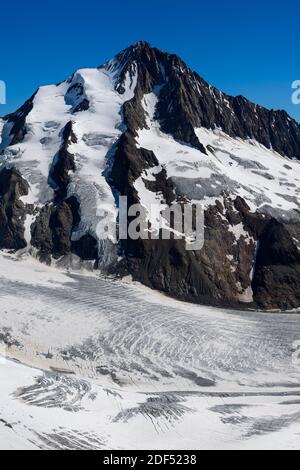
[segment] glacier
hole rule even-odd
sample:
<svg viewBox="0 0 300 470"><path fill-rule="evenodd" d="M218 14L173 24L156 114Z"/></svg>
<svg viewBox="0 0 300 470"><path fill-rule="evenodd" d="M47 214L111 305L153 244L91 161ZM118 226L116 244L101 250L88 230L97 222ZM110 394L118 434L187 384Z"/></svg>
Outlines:
<svg viewBox="0 0 300 470"><path fill-rule="evenodd" d="M295 449L299 448L300 416L299 364L296 359L294 346L300 338L300 326L297 315L231 311L187 304L173 300L128 279L118 281L94 273L59 270L42 265L27 255L19 257L6 253L0 256L1 301L0 426L0 449L218 449Z"/></svg>

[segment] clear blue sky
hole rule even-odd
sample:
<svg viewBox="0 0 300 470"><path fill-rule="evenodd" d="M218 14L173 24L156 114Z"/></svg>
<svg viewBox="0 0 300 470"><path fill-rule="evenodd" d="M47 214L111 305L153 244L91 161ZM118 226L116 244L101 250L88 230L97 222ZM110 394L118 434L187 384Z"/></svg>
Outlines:
<svg viewBox="0 0 300 470"><path fill-rule="evenodd" d="M210 83L231 94L242 94L254 101L269 107L285 109L300 122L300 107L291 104L291 83L295 80L300 80L300 33L300 2L288 0L277 2L254 0L243 5L241 1L157 0L146 2L139 0L85 1L53 0L49 3L35 0L1 3L1 40L0 80L6 81L8 105L0 105L0 115L13 110L27 99L38 86L62 81L78 68L98 66L122 49L143 38L158 47L179 54L187 63Z"/></svg>

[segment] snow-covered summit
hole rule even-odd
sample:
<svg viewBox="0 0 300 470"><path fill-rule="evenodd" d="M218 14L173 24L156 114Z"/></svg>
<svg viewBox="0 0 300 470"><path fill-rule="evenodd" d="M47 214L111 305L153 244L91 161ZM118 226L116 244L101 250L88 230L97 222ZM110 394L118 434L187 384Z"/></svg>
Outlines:
<svg viewBox="0 0 300 470"><path fill-rule="evenodd" d="M0 247L5 249L26 250L48 263L55 261L66 264L80 260L107 270L129 274L148 285L184 299L200 302L235 305L241 302L265 307L291 308L300 305L299 264L298 258L300 209L300 126L284 112L267 110L241 97L231 97L211 86L174 54L170 54L141 41L121 52L99 68L78 70L64 82L40 88L20 109L0 120ZM189 204L200 200L206 208L206 244L201 253L186 253L183 242L171 240L164 244L157 240L116 242L99 239L96 228L105 212L115 223L117 219L118 195L127 195L131 203L140 202L149 214L152 203L168 205L179 200ZM260 251L270 230L274 234L270 250L281 244L282 250L270 277L266 260ZM264 295L277 286L278 298L272 301ZM292 267L282 270L286 255L293 260ZM285 282L286 277L295 281L292 294Z"/></svg>

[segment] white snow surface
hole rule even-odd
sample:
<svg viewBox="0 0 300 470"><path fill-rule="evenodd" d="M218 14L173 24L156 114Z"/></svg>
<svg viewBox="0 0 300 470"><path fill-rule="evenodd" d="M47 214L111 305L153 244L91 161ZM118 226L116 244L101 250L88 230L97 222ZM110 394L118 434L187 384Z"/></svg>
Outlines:
<svg viewBox="0 0 300 470"><path fill-rule="evenodd" d="M218 129L213 131L201 128L195 131L201 143L207 148L209 156L217 163L220 174L225 175L228 179L238 183L237 191L248 203L253 210L258 209L263 212L265 204L275 208L282 217L287 217L286 211L299 210L300 192L299 188L300 176L300 162L297 160L291 160L275 152L252 140L233 139Z"/></svg>
<svg viewBox="0 0 300 470"><path fill-rule="evenodd" d="M61 271L46 267L27 257L21 259L3 253L0 257L1 305L0 332L0 449L286 449L299 449L300 416L299 409L299 365L295 359L295 342L300 339L299 317L295 314L284 315L226 311L177 302L129 281L117 282L107 278Z"/></svg>
<svg viewBox="0 0 300 470"><path fill-rule="evenodd" d="M58 85L46 86L39 89L33 100L33 108L26 119L28 131L22 143L7 147L0 159L0 166L16 166L30 185L30 194L22 201L38 206L52 200L54 195L53 184L49 178L50 169L55 162L56 156L62 144L62 131L68 122L72 121L74 133L77 139L77 143L69 145L68 151L75 156L76 169L74 173L70 172L71 182L68 189L69 195L77 198L81 206L81 223L73 239L80 239L84 234L89 233L97 238L97 224L106 211L114 222L116 218L116 210L114 197L104 175L111 149L120 136L124 129L121 110L125 101L129 100L133 97L137 79L136 75L133 80L125 79L125 93L121 95L115 89L115 82L118 70L110 71L105 67L98 69L85 69L79 70L68 80ZM5 148L9 143L9 133L11 129L11 124L0 120L0 133L2 137L1 148ZM73 109L85 97L89 102L89 109L73 114ZM78 97L74 91L68 92L71 87L82 86L83 94ZM99 243L99 249L104 247Z"/></svg>
<svg viewBox="0 0 300 470"><path fill-rule="evenodd" d="M240 195L247 201L252 211L258 210L264 213L274 213L283 220L299 219L300 197L299 183L300 179L300 162L286 158L254 141L233 138L218 129L210 130L203 128L195 129L195 133L206 149L207 155L187 145L177 142L170 136L162 132L158 123L155 118L155 111L160 90L155 90L155 92L144 96L143 106L147 114L147 123L148 129L139 129L138 145L154 152L159 161L160 167L149 170L135 183L142 202L145 198L148 205L159 199L159 195L150 195L144 184L143 180L151 180L155 174L162 168L166 169L168 177L172 177L180 191L192 200L201 200L205 206L215 203L216 199L221 199L225 191L232 196Z"/></svg>

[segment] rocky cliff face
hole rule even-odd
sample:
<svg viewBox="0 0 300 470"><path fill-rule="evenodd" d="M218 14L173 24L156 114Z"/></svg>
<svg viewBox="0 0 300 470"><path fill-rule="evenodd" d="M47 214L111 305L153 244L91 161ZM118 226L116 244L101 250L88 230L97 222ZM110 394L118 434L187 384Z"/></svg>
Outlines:
<svg viewBox="0 0 300 470"><path fill-rule="evenodd" d="M210 86L196 73L192 72L180 58L140 42L117 55L113 60L96 69L79 70L60 85L40 88L18 111L0 120L0 249L25 249L44 262L76 263L85 262L96 268L122 275L131 274L134 279L177 298L194 302L225 306L286 310L300 307L300 211L300 126L283 111L271 111L253 104L242 97L231 97ZM150 236L145 240L102 240L97 229L104 216L116 224L119 196L128 196L128 204L141 203L145 209L149 232L155 225L150 209L151 205L159 203L163 209L176 202L183 206L200 201L205 210L205 244L201 251L187 251L185 240L160 240Z"/></svg>
<svg viewBox="0 0 300 470"><path fill-rule="evenodd" d="M0 248L18 250L23 248L27 245L24 236L25 229L24 224L26 216L26 207L20 198L27 195L29 188L27 182L22 177L18 171L14 169L9 169L3 168L0 173Z"/></svg>
<svg viewBox="0 0 300 470"><path fill-rule="evenodd" d="M170 134L176 139L205 151L203 146L195 134L194 129L202 127L209 129L219 128L232 137L246 139L253 139L287 157L300 159L300 129L299 124L290 118L285 111L270 111L249 101L242 96L232 97L221 92L207 83L196 73L191 71L179 57L161 51L144 42L140 42L118 55L116 60L123 66L117 85L117 90L122 94L126 74L131 74L137 69L139 79L137 87L135 91L137 108L144 95L150 93L157 87L161 88L160 98L157 107L157 119L163 132ZM140 127L144 120L140 115L138 122L134 123L135 128ZM141 109L136 109L137 115L142 113ZM133 63L136 68L132 68Z"/></svg>

